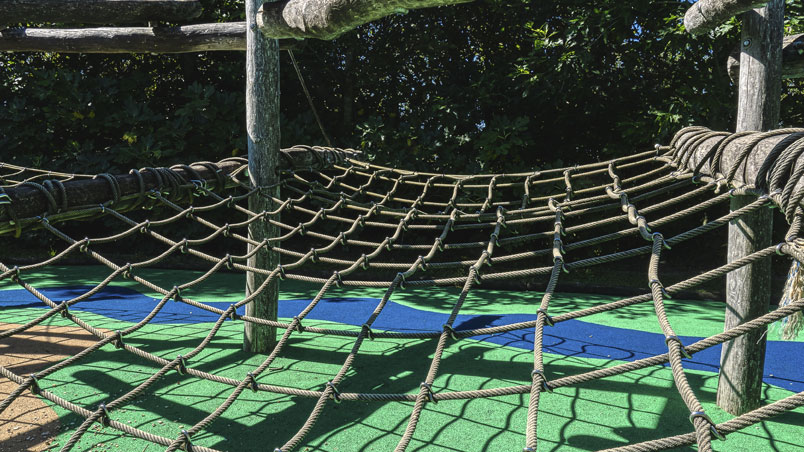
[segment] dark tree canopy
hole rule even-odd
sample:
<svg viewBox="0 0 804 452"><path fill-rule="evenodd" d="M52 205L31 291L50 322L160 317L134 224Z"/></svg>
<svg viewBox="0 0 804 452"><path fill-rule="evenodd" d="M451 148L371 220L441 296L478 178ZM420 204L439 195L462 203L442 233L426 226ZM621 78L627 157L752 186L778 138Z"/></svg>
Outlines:
<svg viewBox="0 0 804 452"><path fill-rule="evenodd" d="M328 133L337 147L359 147L378 162L418 169L465 172L534 169L623 155L665 140L682 126L695 123L722 130L734 128L735 91L725 70L727 58L738 39L738 22L733 19L708 36L692 37L681 26L689 2L636 0L631 2L564 0L546 3L527 0L480 0L470 4L415 11L373 22L330 42L311 40L295 54ZM0 54L0 161L88 172L124 171L129 168L224 158L245 153L244 55L236 51L173 55ZM286 53L281 56L282 146L324 143ZM243 20L243 3L226 0L204 0L198 23ZM802 123L802 95L785 95L781 122L788 124ZM789 32L801 32L802 6L788 2ZM790 79L785 84L786 94L799 94L801 83Z"/></svg>

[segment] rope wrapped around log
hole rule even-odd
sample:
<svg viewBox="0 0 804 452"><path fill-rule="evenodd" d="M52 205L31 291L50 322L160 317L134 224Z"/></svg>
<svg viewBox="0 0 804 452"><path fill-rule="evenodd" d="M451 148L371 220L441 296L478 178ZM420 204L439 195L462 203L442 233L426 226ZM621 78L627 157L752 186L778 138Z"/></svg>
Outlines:
<svg viewBox="0 0 804 452"><path fill-rule="evenodd" d="M228 158L217 163L203 162L186 165L179 165L169 168L146 168L132 171L125 175L100 174L96 176L70 175L67 181L45 178L47 174L12 184L0 179L1 194L4 202L0 203L0 235L19 228L18 220L49 214L51 219L56 218L71 220L95 215L85 210L87 206L95 207L112 203L119 211L126 211L142 205L149 190L174 189L174 195L181 196L177 189L179 185L192 188L194 184L217 190L234 187L248 179L242 181L237 177L247 169L247 160L242 158ZM284 170L305 169L323 170L360 156L362 152L352 149L346 149L300 145L281 150L280 168Z"/></svg>
<svg viewBox="0 0 804 452"><path fill-rule="evenodd" d="M804 163L804 128L781 129L767 132L746 132L734 133L713 131L703 127L688 127L676 133L670 145L673 150L673 163L681 169L691 171L702 181L713 181L721 185L750 190L761 196L769 196L773 202L781 208L789 222L792 222L797 210L801 208L801 202L804 197Z"/></svg>

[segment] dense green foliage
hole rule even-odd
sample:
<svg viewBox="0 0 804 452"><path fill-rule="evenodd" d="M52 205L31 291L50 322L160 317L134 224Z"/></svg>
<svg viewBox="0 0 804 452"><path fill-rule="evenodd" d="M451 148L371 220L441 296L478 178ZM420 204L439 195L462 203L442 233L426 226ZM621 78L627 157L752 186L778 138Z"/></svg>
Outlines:
<svg viewBox="0 0 804 452"><path fill-rule="evenodd" d="M681 20L689 3L681 1L585 1L480 0L471 4L412 12L367 25L332 42L308 42L296 55L326 128L336 146L360 148L378 162L439 171L508 171L568 164L630 153L658 141L666 142L676 129L694 123L724 130L733 127L734 89L725 72L726 57L738 41L738 22L732 21L708 36L693 39L684 32ZM215 160L244 153L244 55L235 52L179 55L112 55L0 54L0 161L92 173L199 160ZM282 53L282 144L324 144L287 55ZM242 20L242 2L207 0L201 22ZM784 124L804 122L799 83L787 83L782 116ZM801 6L789 1L789 32L800 28Z"/></svg>

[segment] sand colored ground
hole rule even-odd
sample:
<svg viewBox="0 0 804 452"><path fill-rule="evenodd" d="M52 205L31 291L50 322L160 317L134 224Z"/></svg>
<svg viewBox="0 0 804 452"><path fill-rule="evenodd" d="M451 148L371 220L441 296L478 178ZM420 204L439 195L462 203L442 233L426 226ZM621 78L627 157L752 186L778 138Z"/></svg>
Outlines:
<svg viewBox="0 0 804 452"><path fill-rule="evenodd" d="M54 363L80 351L98 341L91 334L78 327L48 326L36 326L26 331L15 335L0 342L0 364L19 375L27 375L45 368ZM60 427L56 413L40 398L27 391L0 415L0 452L40 451L56 449L54 442ZM0 399L4 399L17 387L16 383L0 376ZM3 328L13 328L20 325L4 324Z"/></svg>

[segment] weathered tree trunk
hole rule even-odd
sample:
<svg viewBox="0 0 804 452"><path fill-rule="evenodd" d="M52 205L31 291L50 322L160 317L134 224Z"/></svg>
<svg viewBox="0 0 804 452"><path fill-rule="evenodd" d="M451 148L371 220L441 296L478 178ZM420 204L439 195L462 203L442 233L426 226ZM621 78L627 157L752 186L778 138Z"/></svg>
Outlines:
<svg viewBox="0 0 804 452"><path fill-rule="evenodd" d="M768 0L699 0L690 7L685 14L684 21L685 28L690 34L697 35L703 34L713 29L722 24L732 17L736 16L742 13L766 4Z"/></svg>
<svg viewBox="0 0 804 452"><path fill-rule="evenodd" d="M473 0L285 0L273 3L264 3L257 17L257 22L264 35L275 38L312 38L331 40L360 25L396 13L404 13L408 10L464 3Z"/></svg>
<svg viewBox="0 0 804 452"><path fill-rule="evenodd" d="M279 197L278 174L280 134L279 113L279 50L278 41L261 35L256 25L256 16L262 0L246 0L247 47L246 54L246 122L248 142L249 176L253 185L263 188L262 196L249 197L249 210L257 212L270 209L272 204L265 198L269 196ZM246 305L246 315L273 320L277 320L278 294L278 280L274 280L267 287L261 288L266 276L249 271L246 276L246 296L258 293L253 301ZM276 327L244 322L244 350L256 353L270 353L276 343ZM274 269L279 263L279 254L264 247L248 259L248 265L264 269ZM254 241L259 242L279 235L279 229L267 222L258 221L249 224L249 237ZM253 245L249 245L249 251L253 251Z"/></svg>
<svg viewBox="0 0 804 452"><path fill-rule="evenodd" d="M782 78L799 78L804 77L804 34L798 34L783 37L782 54L782 69L781 74ZM732 82L737 83L740 69L740 59L741 51L740 46L737 46L727 59L727 71Z"/></svg>
<svg viewBox="0 0 804 452"><path fill-rule="evenodd" d="M70 29L54 29L16 28L0 30L0 51L37 51L67 53L182 53L208 51L246 51L246 29L245 22L225 23L199 24L174 27L117 27ZM281 40L280 49L294 49L302 45L304 41L292 40Z"/></svg>
<svg viewBox="0 0 804 452"><path fill-rule="evenodd" d="M2 0L0 4L0 24L37 23L115 24L160 21L173 22L190 20L200 15L202 7L198 0Z"/></svg>
<svg viewBox="0 0 804 452"><path fill-rule="evenodd" d="M741 68L738 100L737 131L768 130L776 127L779 120L781 88L781 45L783 34L783 22L784 0L771 0L765 8L746 12L743 17ZM759 407L764 366L766 328L760 328L724 344L722 351L717 397L717 405L731 414L741 414ZM727 330L768 312L771 286L771 264L769 260L761 260L727 274L727 306L724 328ZM771 209L762 209L730 222L728 240L728 262L736 260L770 245L773 219ZM736 210L753 201L753 197L737 196L731 200L731 209Z"/></svg>

